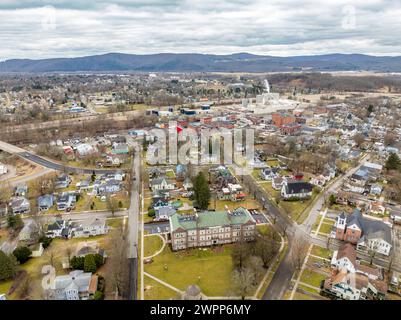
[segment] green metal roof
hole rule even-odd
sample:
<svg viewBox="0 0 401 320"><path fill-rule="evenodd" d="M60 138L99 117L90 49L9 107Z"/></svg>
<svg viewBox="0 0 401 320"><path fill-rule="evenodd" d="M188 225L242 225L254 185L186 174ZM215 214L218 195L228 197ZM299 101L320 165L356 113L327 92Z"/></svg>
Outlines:
<svg viewBox="0 0 401 320"><path fill-rule="evenodd" d="M242 208L238 208L230 214L225 211L207 211L199 212L197 219L195 215L181 215L177 213L171 216L172 232L180 228L188 230L199 228L206 228L219 226L232 225L239 225L252 221L252 217L246 209Z"/></svg>

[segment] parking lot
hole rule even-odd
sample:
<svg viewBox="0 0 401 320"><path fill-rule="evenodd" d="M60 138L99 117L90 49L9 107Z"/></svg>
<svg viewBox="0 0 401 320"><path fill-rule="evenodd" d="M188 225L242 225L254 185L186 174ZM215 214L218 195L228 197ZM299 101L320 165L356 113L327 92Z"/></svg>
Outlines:
<svg viewBox="0 0 401 320"><path fill-rule="evenodd" d="M167 221L161 221L159 222L145 223L144 226L144 230L151 234L167 233L170 231L169 222Z"/></svg>
<svg viewBox="0 0 401 320"><path fill-rule="evenodd" d="M263 215L263 213L257 210L249 210L252 216L256 222L256 224L267 224L268 222L267 218Z"/></svg>

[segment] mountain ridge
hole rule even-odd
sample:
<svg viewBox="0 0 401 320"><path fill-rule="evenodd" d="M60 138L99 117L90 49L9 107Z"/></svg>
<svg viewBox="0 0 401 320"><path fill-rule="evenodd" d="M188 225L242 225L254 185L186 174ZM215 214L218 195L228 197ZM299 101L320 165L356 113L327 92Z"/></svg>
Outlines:
<svg viewBox="0 0 401 320"><path fill-rule="evenodd" d="M285 57L257 55L244 52L222 55L191 53L162 53L143 55L120 53L110 53L72 58L28 59L12 59L0 62L0 73L41 73L64 72L278 72L299 71L303 70L312 71L363 71L386 72L401 72L401 56L376 56L361 54L345 54L337 53L322 55L289 56Z"/></svg>

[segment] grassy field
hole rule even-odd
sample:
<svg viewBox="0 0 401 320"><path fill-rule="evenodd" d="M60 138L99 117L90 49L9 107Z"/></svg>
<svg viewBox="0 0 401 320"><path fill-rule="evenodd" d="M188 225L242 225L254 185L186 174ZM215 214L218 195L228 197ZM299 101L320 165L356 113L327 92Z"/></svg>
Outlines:
<svg viewBox="0 0 401 320"><path fill-rule="evenodd" d="M332 253L332 251L328 249L317 246L313 246L311 253L313 255L328 259L331 257Z"/></svg>
<svg viewBox="0 0 401 320"><path fill-rule="evenodd" d="M321 281L325 279L327 277L319 273L312 271L308 269L305 269L302 274L300 281L302 282L318 288L320 287L320 285Z"/></svg>
<svg viewBox="0 0 401 320"><path fill-rule="evenodd" d="M165 286L150 278L145 275L144 282L144 290L145 288L144 296L145 300L166 300L175 299L179 298L178 293Z"/></svg>
<svg viewBox="0 0 401 320"><path fill-rule="evenodd" d="M322 223L320 228L319 231L320 233L329 234L330 234L331 231L333 226L333 223L329 224L325 223Z"/></svg>
<svg viewBox="0 0 401 320"><path fill-rule="evenodd" d="M228 245L214 250L210 249L196 249L178 252L174 252L167 246L163 252L154 258L154 262L145 266L145 271L179 289L184 290L190 285L195 284L199 286L204 294L211 296L225 296L229 294L231 279L231 273L233 269L231 256L232 246Z"/></svg>
<svg viewBox="0 0 401 320"><path fill-rule="evenodd" d="M297 292L294 295L293 300L317 300L312 297L308 296L308 295Z"/></svg>
<svg viewBox="0 0 401 320"><path fill-rule="evenodd" d="M144 237L144 256L146 257L150 256L154 254L162 248L163 242L159 235L154 235L152 236L148 236Z"/></svg>

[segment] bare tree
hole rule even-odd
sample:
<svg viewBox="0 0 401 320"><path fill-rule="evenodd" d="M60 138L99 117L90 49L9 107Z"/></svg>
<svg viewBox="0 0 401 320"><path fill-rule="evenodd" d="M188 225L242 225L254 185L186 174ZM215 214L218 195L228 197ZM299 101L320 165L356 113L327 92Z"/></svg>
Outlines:
<svg viewBox="0 0 401 320"><path fill-rule="evenodd" d="M127 231L126 231L121 227L113 230L110 239L111 254L108 260L107 268L106 272L111 284L115 289L116 296L124 297L128 297L129 281L129 260L127 259L128 247Z"/></svg>
<svg viewBox="0 0 401 320"><path fill-rule="evenodd" d="M114 217L115 213L118 208L118 201L113 196L109 195L108 195L106 199L106 202L108 210L110 211L113 217Z"/></svg>
<svg viewBox="0 0 401 320"><path fill-rule="evenodd" d="M297 237L293 239L293 245L290 253L290 257L292 265L295 270L300 270L307 255L308 247L308 242L304 239L301 237Z"/></svg>
<svg viewBox="0 0 401 320"><path fill-rule="evenodd" d="M49 265L50 265L55 268L55 260L56 254L54 249L51 249L47 251L46 257Z"/></svg>
<svg viewBox="0 0 401 320"><path fill-rule="evenodd" d="M266 235L259 235L259 236L256 241L255 248L255 253L256 253L258 257L260 257L263 263L263 268L268 268L273 258L274 258L278 251L278 246L277 242L272 239L272 236Z"/></svg>
<svg viewBox="0 0 401 320"><path fill-rule="evenodd" d="M22 281L19 286L17 291L17 295L20 300L29 299L29 296L32 288L31 287L31 280L28 275Z"/></svg>
<svg viewBox="0 0 401 320"><path fill-rule="evenodd" d="M240 296L242 300L245 300L245 298L254 292L255 285L254 284L255 279L255 275L253 271L249 268L241 268L233 271L232 280L232 290L235 296Z"/></svg>

